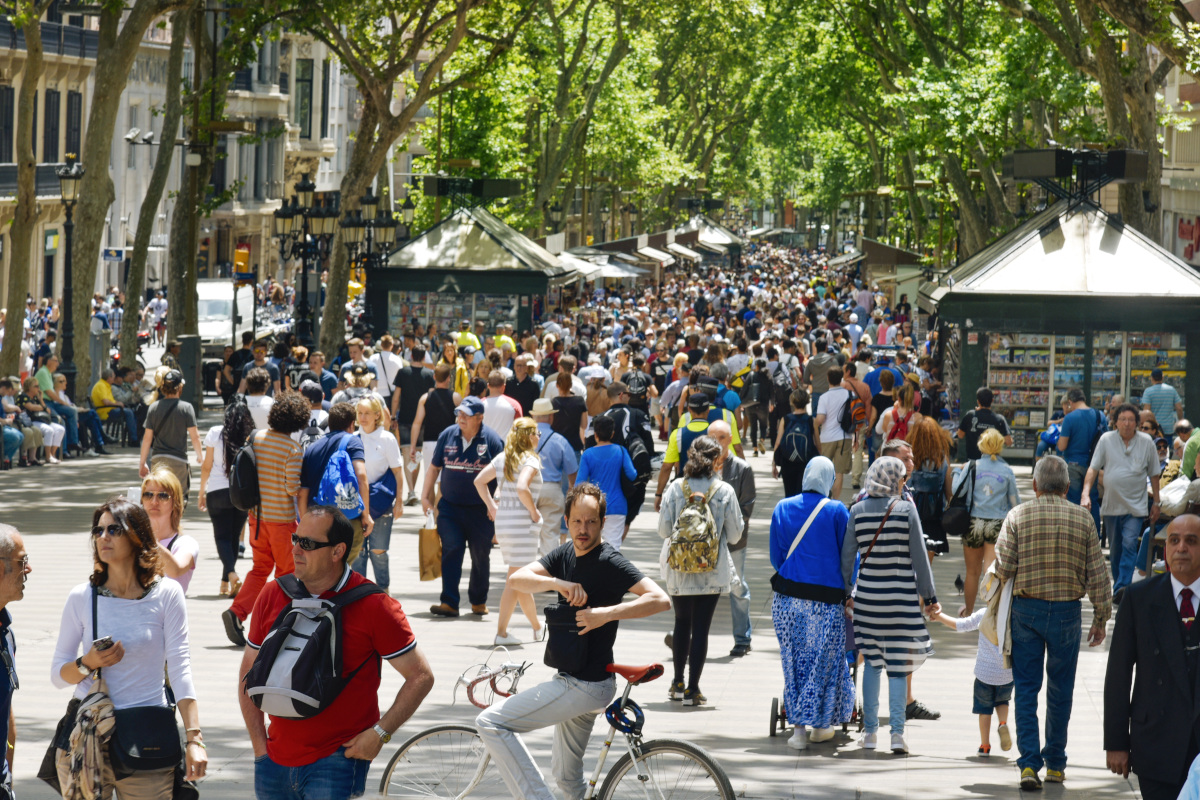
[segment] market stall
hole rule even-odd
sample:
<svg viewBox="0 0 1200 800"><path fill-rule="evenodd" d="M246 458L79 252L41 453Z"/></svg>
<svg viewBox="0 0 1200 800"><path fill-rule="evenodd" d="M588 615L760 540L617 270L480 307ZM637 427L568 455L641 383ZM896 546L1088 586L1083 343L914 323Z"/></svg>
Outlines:
<svg viewBox="0 0 1200 800"><path fill-rule="evenodd" d="M576 279L575 274L563 266L561 260L481 207L459 209L388 256L383 267L369 271L367 301L374 325L397 333L415 321L436 325L439 332L458 330L460 320L483 321L490 332L501 322L512 323L517 331L531 329L534 300L545 296L551 283Z"/></svg>
<svg viewBox="0 0 1200 800"><path fill-rule="evenodd" d="M1188 339L1200 343L1200 316L1194 312L1200 299L1200 272L1141 234L1093 206L1059 203L1024 223L947 274L937 283L923 283L918 301L925 312L938 313L942 322L958 326L961 334L960 382L963 408L971 408L976 387L987 384L996 394L994 407L1012 422L1015 456L1032 456L1038 431L1044 428L1070 388L1083 388L1092 406L1102 407L1117 393L1139 406L1152 369L1164 369L1164 379L1182 394L1187 416L1200 417L1200 348L1187 349Z"/></svg>

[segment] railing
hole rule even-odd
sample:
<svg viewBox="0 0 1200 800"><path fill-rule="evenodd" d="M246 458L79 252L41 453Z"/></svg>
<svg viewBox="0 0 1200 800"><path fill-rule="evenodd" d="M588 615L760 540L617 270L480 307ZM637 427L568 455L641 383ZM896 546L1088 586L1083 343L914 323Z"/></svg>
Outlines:
<svg viewBox="0 0 1200 800"><path fill-rule="evenodd" d="M95 59L98 51L98 32L84 29L76 26L49 22L41 22L41 31L44 53L48 55L54 55ZM8 17L2 17L0 21L0 48L26 50L25 34L20 28L13 26Z"/></svg>
<svg viewBox="0 0 1200 800"><path fill-rule="evenodd" d="M40 197L58 197L61 193L61 187L55 171L59 164L37 164L35 182L36 190L36 195ZM18 168L16 164L2 164L0 168L0 199L8 199L15 198L17 194L18 176Z"/></svg>

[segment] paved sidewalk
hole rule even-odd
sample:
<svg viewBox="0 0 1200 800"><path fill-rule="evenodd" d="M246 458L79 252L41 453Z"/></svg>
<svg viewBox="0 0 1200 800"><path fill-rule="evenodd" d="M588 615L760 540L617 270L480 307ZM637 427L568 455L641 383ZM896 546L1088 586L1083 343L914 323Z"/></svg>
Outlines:
<svg viewBox="0 0 1200 800"><path fill-rule="evenodd" d="M915 676L916 697L943 714L941 720L909 723L907 737L912 753L908 758L862 751L850 735L799 754L787 749L784 736L768 737L771 700L783 694L778 649L771 627L767 530L771 510L783 495L779 483L771 480L769 458L751 458L761 490L751 528L748 560L756 631L751 655L732 660L728 604L719 605L702 686L712 705L689 710L667 700L665 679L634 689L633 696L647 712L647 737L682 737L708 748L727 770L738 794L749 798L984 798L1018 796L1015 750L1002 754L994 735L991 759L977 759L978 729L971 707L975 634L957 635L940 625L931 628L937 652ZM71 461L57 467L0 472L0 519L24 531L33 568L25 600L13 606L21 688L14 699L19 734L15 770L17 795L24 800L55 796L34 775L69 694L51 687L49 670L63 599L91 571L88 538L92 511L105 497L137 484L135 451L121 449L112 457ZM204 798L251 798L253 764L236 699L239 651L227 643L219 617L228 602L218 598L219 568L208 519L193 506L185 513L183 529L201 543L201 562L189 595L193 661L201 720L209 747L210 775L201 788ZM491 614L484 618L434 619L427 610L437 599L440 582L420 583L416 564L418 509L397 522L391 548L392 590L408 611L419 641L439 681L417 715L397 734L397 742L433 723L472 720L473 712L463 697L450 702L456 676L469 666L483 661L490 651L503 575L498 552L492 572ZM1070 733L1067 784L1046 786L1045 795L1085 798L1134 797L1132 784L1107 773L1101 748L1102 696L1107 643L1081 652ZM622 663L670 662L662 639L673 623L671 613L622 624L615 655ZM657 514L641 514L625 550L651 577L658 578ZM962 603L952 587L955 575L962 572L961 549L954 543L952 553L934 562L940 598L950 614ZM541 644L513 650L513 656L535 662L523 681L531 686L551 673L541 662ZM526 737L537 759L548 773L550 734L543 731ZM385 674L381 695L385 706L399 686L398 675ZM375 788L393 744L373 766L367 787ZM203 415L202 432L219 417L211 410ZM518 614L513 630L528 635L527 623ZM1024 494L1030 494L1027 469L1021 471ZM604 737L598 725L592 752Z"/></svg>

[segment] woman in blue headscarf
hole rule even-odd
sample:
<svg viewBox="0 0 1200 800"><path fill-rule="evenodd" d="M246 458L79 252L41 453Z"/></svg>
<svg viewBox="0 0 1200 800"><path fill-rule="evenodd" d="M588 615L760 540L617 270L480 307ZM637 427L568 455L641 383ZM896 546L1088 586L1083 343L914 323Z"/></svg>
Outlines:
<svg viewBox="0 0 1200 800"><path fill-rule="evenodd" d="M841 570L841 551L849 516L847 508L837 500L828 498L836 476L833 462L824 456L811 459L803 474L802 493L779 502L773 513L770 530L770 556L774 568L772 614L781 653L785 684L784 703L788 718L796 726L788 745L797 750L807 749L808 743L832 740L835 726L850 720L854 707L854 688L846 658L846 625L843 606L846 595Z"/></svg>

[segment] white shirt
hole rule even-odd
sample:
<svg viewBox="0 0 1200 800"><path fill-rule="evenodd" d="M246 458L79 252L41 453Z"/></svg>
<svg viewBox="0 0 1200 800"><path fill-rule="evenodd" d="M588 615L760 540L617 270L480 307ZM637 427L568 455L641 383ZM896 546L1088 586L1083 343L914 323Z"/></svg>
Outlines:
<svg viewBox="0 0 1200 800"><path fill-rule="evenodd" d="M245 400L254 422L256 429L265 430L269 428L268 420L268 416L273 403L273 398L267 395L246 395Z"/></svg>
<svg viewBox="0 0 1200 800"><path fill-rule="evenodd" d="M192 562L192 568L177 578L166 578L178 582L185 594L198 564L200 549L199 543L193 537L183 534L177 534L170 542L168 549L173 555L191 556Z"/></svg>
<svg viewBox="0 0 1200 800"><path fill-rule="evenodd" d="M552 399L559 396L557 385L557 377L558 373L554 373L545 378L544 389L542 393L542 397ZM586 399L586 387L582 380L576 375L572 373L572 385L571 394Z"/></svg>
<svg viewBox="0 0 1200 800"><path fill-rule="evenodd" d="M1181 593L1184 588L1190 588L1193 594L1193 611L1197 611L1197 606L1200 605L1200 579L1186 586L1182 584L1172 573L1171 578L1172 589L1177 612L1180 608L1182 602Z"/></svg>
<svg viewBox="0 0 1200 800"><path fill-rule="evenodd" d="M399 446L394 436L382 428L376 428L372 433L358 432L365 452L365 466L369 484L378 482L389 469L402 467L402 459Z"/></svg>
<svg viewBox="0 0 1200 800"><path fill-rule="evenodd" d="M515 421L516 413L511 403L502 396L496 397L486 397L482 399L485 407L484 418L484 424L495 432L501 439L505 438Z"/></svg>
<svg viewBox="0 0 1200 800"><path fill-rule="evenodd" d="M385 400L389 400L397 373L404 367L404 361L393 353L385 350L381 350L371 356L368 363L374 366L377 379L377 391Z"/></svg>
<svg viewBox="0 0 1200 800"><path fill-rule="evenodd" d="M816 416L825 415L819 436L821 443L834 442L852 438L852 434L847 433L841 428L840 419L843 406L850 399L849 390L837 385L820 395Z"/></svg>
<svg viewBox="0 0 1200 800"><path fill-rule="evenodd" d="M209 429L203 443L204 448L213 448L213 465L205 488L206 494L229 488L229 481L225 472L224 453L224 442L222 437L223 425L216 425Z"/></svg>

